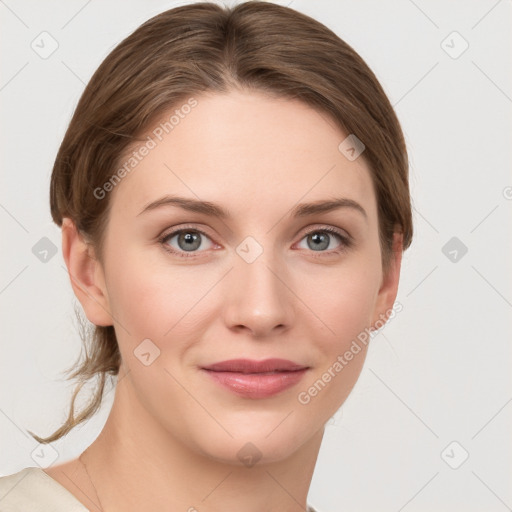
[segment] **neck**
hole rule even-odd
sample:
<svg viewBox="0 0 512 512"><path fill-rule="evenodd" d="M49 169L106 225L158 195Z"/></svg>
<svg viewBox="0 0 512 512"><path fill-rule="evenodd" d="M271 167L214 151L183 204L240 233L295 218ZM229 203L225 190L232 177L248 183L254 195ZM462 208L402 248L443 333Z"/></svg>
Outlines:
<svg viewBox="0 0 512 512"><path fill-rule="evenodd" d="M306 510L307 496L324 431L323 427L296 450L284 458L272 454L264 455L251 443L236 442L224 434L233 448L229 459L217 459L199 449L194 445L188 446L183 442L187 433L179 440L161 426L137 399L129 376L120 374L110 415L101 433L86 451L87 468L103 508L103 512L130 511L177 510L192 512L231 510L242 510L246 512L276 512ZM178 426L180 417L177 413L176 419Z"/></svg>

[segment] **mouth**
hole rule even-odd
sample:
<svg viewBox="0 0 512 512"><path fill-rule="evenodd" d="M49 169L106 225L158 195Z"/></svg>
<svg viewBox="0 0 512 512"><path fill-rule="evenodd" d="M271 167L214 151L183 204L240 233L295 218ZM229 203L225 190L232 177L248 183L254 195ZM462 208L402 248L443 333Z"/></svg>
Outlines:
<svg viewBox="0 0 512 512"><path fill-rule="evenodd" d="M280 359L270 359L259 361L238 359L216 363L200 369L218 384L241 397L256 399L271 397L284 391L296 385L303 377L309 367L286 360Z"/></svg>
<svg viewBox="0 0 512 512"><path fill-rule="evenodd" d="M308 368L307 366L299 364L289 360L274 358L259 361L246 359L233 359L212 364L203 368L211 371L226 372L249 373L263 373L289 371L295 371Z"/></svg>

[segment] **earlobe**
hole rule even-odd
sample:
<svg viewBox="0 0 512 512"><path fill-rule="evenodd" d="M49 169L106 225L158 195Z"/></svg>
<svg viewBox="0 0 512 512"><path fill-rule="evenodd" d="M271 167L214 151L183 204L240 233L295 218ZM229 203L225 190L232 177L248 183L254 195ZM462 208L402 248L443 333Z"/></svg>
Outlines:
<svg viewBox="0 0 512 512"><path fill-rule="evenodd" d="M89 321L98 326L108 326L113 325L112 317L110 311L103 274L103 270L99 261L95 258L92 246L85 241L70 218L64 218L62 225L62 245L63 257L65 261L73 290L83 309Z"/></svg>
<svg viewBox="0 0 512 512"><path fill-rule="evenodd" d="M383 276L382 282L378 294L372 322L372 327L379 330L386 322L393 310L393 306L397 295L402 258L403 248L403 234L396 232L393 239L393 247L388 266Z"/></svg>

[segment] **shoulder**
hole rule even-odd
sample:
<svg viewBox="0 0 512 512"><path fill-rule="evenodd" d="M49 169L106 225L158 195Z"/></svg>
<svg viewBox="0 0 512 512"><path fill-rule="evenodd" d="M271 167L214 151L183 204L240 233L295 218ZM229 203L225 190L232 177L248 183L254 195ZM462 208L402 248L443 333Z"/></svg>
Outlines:
<svg viewBox="0 0 512 512"><path fill-rule="evenodd" d="M0 512L25 512L29 510L33 512L55 512L59 511L74 512L89 512L86 508L66 489L44 472L40 467L28 467L16 473L0 477Z"/></svg>
<svg viewBox="0 0 512 512"><path fill-rule="evenodd" d="M0 477L0 512L25 512L29 510L33 512L89 512L71 493L41 469L37 467L28 467L11 475ZM318 512L308 504L307 512Z"/></svg>

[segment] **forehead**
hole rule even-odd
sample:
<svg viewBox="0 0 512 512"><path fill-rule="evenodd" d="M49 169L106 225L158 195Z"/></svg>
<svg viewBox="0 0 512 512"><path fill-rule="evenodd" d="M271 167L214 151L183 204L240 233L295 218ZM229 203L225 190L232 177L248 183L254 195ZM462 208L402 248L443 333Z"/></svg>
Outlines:
<svg viewBox="0 0 512 512"><path fill-rule="evenodd" d="M291 207L298 202L307 202L337 196L348 197L361 203L370 215L376 213L375 199L369 169L362 157L351 161L337 148L347 135L340 130L328 116L297 100L271 98L259 92L245 92L234 91L224 94L206 94L194 96L195 106L181 109L178 104L161 118L143 137L144 141L132 148L137 155L137 161L113 191L114 208L122 210L125 215L137 215L146 204L166 194L174 194L226 204L232 212L272 210L274 215L281 209ZM141 151L143 145L151 149Z"/></svg>

